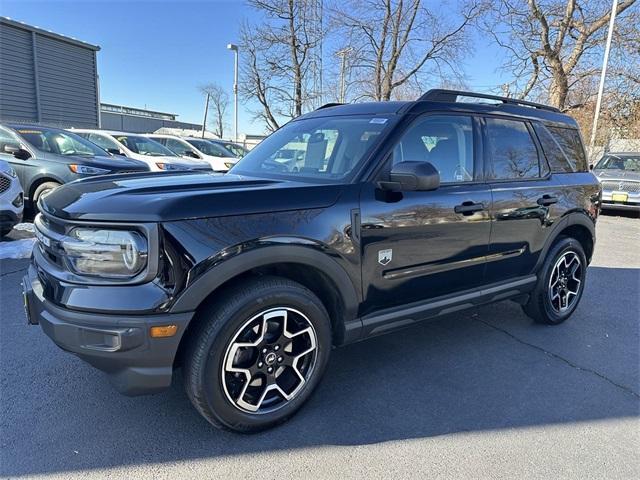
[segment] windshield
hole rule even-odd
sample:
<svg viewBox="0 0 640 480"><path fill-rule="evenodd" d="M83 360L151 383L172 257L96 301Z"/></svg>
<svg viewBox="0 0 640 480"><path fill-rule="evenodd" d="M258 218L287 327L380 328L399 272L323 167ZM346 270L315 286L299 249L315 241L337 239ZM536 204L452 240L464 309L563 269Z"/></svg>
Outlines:
<svg viewBox="0 0 640 480"><path fill-rule="evenodd" d="M215 156L220 157L234 157L231 153L224 148L218 145L205 140L191 139L187 139L187 142L196 148L201 152L207 155Z"/></svg>
<svg viewBox="0 0 640 480"><path fill-rule="evenodd" d="M99 156L109 156L111 155L101 148L76 134L60 130L37 127L30 127L28 128L16 128L16 132L28 143L35 148L42 151L59 155L68 156L84 156L88 157Z"/></svg>
<svg viewBox="0 0 640 480"><path fill-rule="evenodd" d="M614 169L630 171L640 171L640 154L633 156L626 156L609 155L604 157L600 160L595 168L598 169Z"/></svg>
<svg viewBox="0 0 640 480"><path fill-rule="evenodd" d="M114 138L134 153L149 156L176 156L173 152L157 142L146 137L129 135L114 135Z"/></svg>
<svg viewBox="0 0 640 480"><path fill-rule="evenodd" d="M239 174L300 180L319 180L333 182L344 180L352 174L379 137L381 133L394 122L388 118L363 116L326 117L306 119L290 122L263 141L238 162L231 172Z"/></svg>

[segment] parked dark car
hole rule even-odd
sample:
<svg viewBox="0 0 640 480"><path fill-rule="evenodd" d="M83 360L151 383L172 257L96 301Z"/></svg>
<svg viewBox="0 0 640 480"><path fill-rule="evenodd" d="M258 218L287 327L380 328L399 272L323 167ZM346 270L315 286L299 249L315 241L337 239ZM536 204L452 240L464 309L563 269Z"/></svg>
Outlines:
<svg viewBox="0 0 640 480"><path fill-rule="evenodd" d="M629 153L608 153L596 164L593 171L600 181L603 189L602 200L602 208L613 210L624 210L640 212L640 153Z"/></svg>
<svg viewBox="0 0 640 480"><path fill-rule="evenodd" d="M518 302L534 321L555 326L573 314L582 296L595 241L595 224L600 208L600 185L589 169L576 121L554 108L501 97L435 89L413 102L385 102L327 106L293 120L263 141L223 177L186 172L159 176L137 175L84 180L58 189L45 197L35 224L39 239L24 285L29 322L40 325L55 343L108 373L117 389L131 395L160 391L170 386L174 369L181 366L187 394L197 410L212 424L239 431L253 431L279 424L297 411L318 384L332 348L473 306L508 299ZM282 151L303 151L300 161L281 163ZM477 103L458 102L471 95Z"/></svg>
<svg viewBox="0 0 640 480"><path fill-rule="evenodd" d="M70 132L60 129L34 125L12 124L0 125L0 157L10 163L17 173L24 191L25 207L32 210L42 195L63 184L82 178L113 173L142 172L150 170L144 163L112 155L94 144Z"/></svg>

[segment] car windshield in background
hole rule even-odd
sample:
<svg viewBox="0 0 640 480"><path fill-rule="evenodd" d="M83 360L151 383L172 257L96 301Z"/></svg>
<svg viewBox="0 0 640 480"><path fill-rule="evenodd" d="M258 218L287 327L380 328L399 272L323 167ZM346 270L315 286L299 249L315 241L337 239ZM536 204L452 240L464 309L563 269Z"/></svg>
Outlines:
<svg viewBox="0 0 640 480"><path fill-rule="evenodd" d="M191 139L187 139L187 142L202 152L207 155L221 157L230 157L235 158L232 154L224 148L220 146L204 140Z"/></svg>
<svg viewBox="0 0 640 480"><path fill-rule="evenodd" d="M115 138L122 144L134 153L149 156L177 156L172 151L155 141L142 136L126 135L114 135Z"/></svg>
<svg viewBox="0 0 640 480"><path fill-rule="evenodd" d="M305 119L291 122L274 133L249 152L230 172L240 174L289 179L335 181L344 180L353 173L379 138L381 133L395 121L384 117L355 116L349 117L342 116Z"/></svg>
<svg viewBox="0 0 640 480"><path fill-rule="evenodd" d="M55 129L50 129L38 127L30 127L28 128L15 128L16 132L28 143L38 150L59 155L68 156L84 156L88 157L99 156L109 156L111 155L96 145L75 134Z"/></svg>
<svg viewBox="0 0 640 480"><path fill-rule="evenodd" d="M640 155L632 156L625 155L625 156L609 155L602 158L595 167L597 169L622 170L640 172Z"/></svg>

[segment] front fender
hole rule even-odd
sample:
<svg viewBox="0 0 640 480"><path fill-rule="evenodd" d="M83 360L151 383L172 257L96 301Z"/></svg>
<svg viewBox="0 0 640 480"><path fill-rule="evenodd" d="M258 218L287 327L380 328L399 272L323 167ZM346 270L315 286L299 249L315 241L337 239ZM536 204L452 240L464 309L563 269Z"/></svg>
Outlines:
<svg viewBox="0 0 640 480"><path fill-rule="evenodd" d="M208 295L229 280L255 268L284 263L290 263L312 267L324 273L333 283L342 299L345 311L344 326L350 321L356 319L360 297L357 288L343 267L334 259L337 255L316 242L310 241L294 245L287 243L279 243L279 239L273 238L253 243L242 248L237 247L231 248L219 254L209 262L210 267L190 282L185 289L176 299L169 311L176 313L194 311L206 299Z"/></svg>

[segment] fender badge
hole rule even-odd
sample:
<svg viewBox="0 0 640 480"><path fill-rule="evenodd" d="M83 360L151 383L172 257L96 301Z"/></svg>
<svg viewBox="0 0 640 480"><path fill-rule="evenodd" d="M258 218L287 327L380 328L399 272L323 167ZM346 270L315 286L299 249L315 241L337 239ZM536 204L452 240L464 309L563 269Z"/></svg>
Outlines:
<svg viewBox="0 0 640 480"><path fill-rule="evenodd" d="M392 249L383 249L385 250L380 250L378 253L378 263L384 266L385 266L391 262L392 258Z"/></svg>

